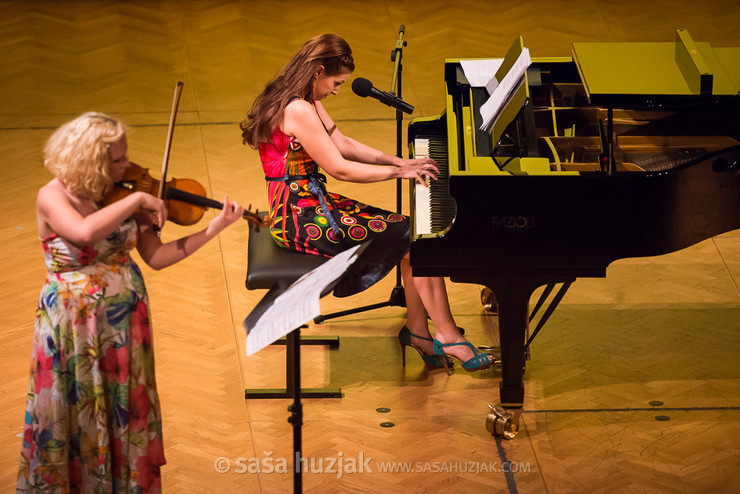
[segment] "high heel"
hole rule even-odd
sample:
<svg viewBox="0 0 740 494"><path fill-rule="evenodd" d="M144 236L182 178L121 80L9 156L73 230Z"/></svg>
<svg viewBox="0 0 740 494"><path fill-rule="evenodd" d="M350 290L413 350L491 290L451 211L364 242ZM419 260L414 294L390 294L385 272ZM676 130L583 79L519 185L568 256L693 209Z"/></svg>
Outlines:
<svg viewBox="0 0 740 494"><path fill-rule="evenodd" d="M412 336L421 340L428 341L433 341L432 338L423 337L413 333L404 325L400 331L398 337L401 348L402 358L402 362L404 366L406 362L405 353L405 347L410 346L418 352L426 365L436 368L443 367L447 368L451 367L455 364L450 358L433 354L427 354L419 347L411 342L411 338Z"/></svg>
<svg viewBox="0 0 740 494"><path fill-rule="evenodd" d="M438 339L433 339L433 350L436 355L445 357L442 362L448 374L452 374L452 369L446 365L447 360L451 358L459 361L464 369L470 372L487 369L495 362L486 354L479 352L470 342L466 341L454 343L443 344ZM473 357L463 362L461 358L453 354L446 353L445 348L459 345L468 346L473 353Z"/></svg>

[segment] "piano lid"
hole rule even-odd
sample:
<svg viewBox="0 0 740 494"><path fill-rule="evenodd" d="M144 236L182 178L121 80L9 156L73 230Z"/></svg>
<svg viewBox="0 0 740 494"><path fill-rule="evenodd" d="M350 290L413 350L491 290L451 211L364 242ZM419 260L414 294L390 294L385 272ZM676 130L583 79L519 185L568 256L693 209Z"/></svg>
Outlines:
<svg viewBox="0 0 740 494"><path fill-rule="evenodd" d="M665 42L644 43L640 42L610 43L573 43L573 59L580 73L585 89L592 104L604 106L660 106L664 104L688 103L707 97L737 100L740 89L740 48L728 48L714 49L707 43L695 43L686 30L677 30L675 43Z"/></svg>

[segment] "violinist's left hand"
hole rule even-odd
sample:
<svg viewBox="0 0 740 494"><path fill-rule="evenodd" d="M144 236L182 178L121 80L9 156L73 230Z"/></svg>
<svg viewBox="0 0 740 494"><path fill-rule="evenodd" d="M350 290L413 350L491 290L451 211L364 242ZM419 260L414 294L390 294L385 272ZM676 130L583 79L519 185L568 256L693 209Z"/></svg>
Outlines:
<svg viewBox="0 0 740 494"><path fill-rule="evenodd" d="M223 208L217 217L212 220L209 225L209 230L213 230L209 233L218 233L242 217L244 210L238 203L229 201L228 195L225 195L222 202Z"/></svg>

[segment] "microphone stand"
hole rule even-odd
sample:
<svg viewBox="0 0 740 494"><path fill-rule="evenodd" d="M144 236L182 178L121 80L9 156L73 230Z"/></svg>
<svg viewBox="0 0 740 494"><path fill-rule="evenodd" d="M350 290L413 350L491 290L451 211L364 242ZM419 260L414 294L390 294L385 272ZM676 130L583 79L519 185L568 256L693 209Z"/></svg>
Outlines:
<svg viewBox="0 0 740 494"><path fill-rule="evenodd" d="M388 301L324 315L320 315L313 319L315 323L320 323L325 320L344 316L385 307L406 307L405 291L402 282L400 266L396 266L396 284L392 290ZM401 91L402 69L401 61L403 48L407 45L407 41L403 39L405 32L405 25L400 25L399 34L395 47L391 52L391 61L395 63L390 93L400 99L402 95ZM403 121L403 112L396 108L396 139L397 145L396 156L402 159L403 155L402 139ZM396 179L397 212L402 214L402 191L403 179Z"/></svg>
<svg viewBox="0 0 740 494"><path fill-rule="evenodd" d="M394 69L390 92L402 100L402 72L403 68L401 63L403 48L407 45L407 41L403 39L405 32L405 26L401 25L399 29L399 36L395 47L391 53L391 59L394 63ZM396 306L405 307L405 293L402 285L400 267L396 266L396 284L392 292L389 302L392 306L394 301L397 301ZM403 151L402 138L403 128L403 113L400 109L396 109L396 156L403 159ZM402 214L402 191L403 179L396 179L397 213Z"/></svg>

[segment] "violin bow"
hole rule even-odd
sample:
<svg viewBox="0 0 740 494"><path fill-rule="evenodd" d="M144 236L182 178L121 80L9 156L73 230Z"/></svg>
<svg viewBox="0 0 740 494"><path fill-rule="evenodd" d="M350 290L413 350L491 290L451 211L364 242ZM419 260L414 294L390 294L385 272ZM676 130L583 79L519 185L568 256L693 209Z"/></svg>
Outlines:
<svg viewBox="0 0 740 494"><path fill-rule="evenodd" d="M158 194L158 197L163 200L166 199L165 194L166 180L171 146L172 142L177 111L183 86L183 82L177 81L174 92L173 101L169 123L168 131L163 159L161 178ZM159 232L160 229L155 224L155 231Z"/></svg>

